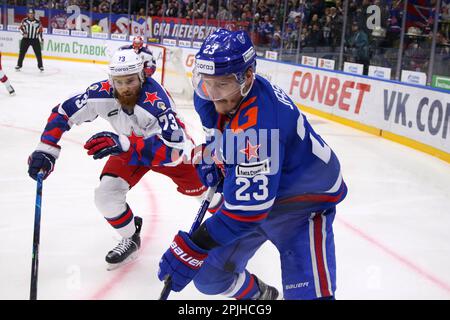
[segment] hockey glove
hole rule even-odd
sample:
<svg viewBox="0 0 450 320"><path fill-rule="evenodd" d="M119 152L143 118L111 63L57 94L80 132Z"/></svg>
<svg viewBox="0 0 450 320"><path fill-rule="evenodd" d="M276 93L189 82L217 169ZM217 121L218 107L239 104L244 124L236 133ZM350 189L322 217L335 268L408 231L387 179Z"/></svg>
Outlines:
<svg viewBox="0 0 450 320"><path fill-rule="evenodd" d="M179 231L169 248L162 257L159 264L158 276L159 280L164 281L169 275L172 280L172 285L171 290L178 292L182 290L195 277L208 255L208 251L199 247L192 241L187 233L182 231Z"/></svg>
<svg viewBox="0 0 450 320"><path fill-rule="evenodd" d="M85 143L84 148L88 150L88 155L93 155L93 159L101 159L107 156L112 155L118 155L129 150L130 144L129 140L126 136L122 135L118 135L114 133L110 132L101 132L94 135Z"/></svg>
<svg viewBox="0 0 450 320"><path fill-rule="evenodd" d="M56 161L55 157L47 153L39 151L35 151L29 156L28 161L28 174L32 179L37 180L37 174L42 170L44 173L44 179L46 179L54 169L55 161Z"/></svg>
<svg viewBox="0 0 450 320"><path fill-rule="evenodd" d="M203 159L203 153L206 145L202 145L195 148L195 155L193 151L192 161L196 169L198 175L202 184L208 187L212 187L217 186L216 192L222 192L222 187L223 183L220 182L223 180L223 175L221 171L215 163L206 164Z"/></svg>

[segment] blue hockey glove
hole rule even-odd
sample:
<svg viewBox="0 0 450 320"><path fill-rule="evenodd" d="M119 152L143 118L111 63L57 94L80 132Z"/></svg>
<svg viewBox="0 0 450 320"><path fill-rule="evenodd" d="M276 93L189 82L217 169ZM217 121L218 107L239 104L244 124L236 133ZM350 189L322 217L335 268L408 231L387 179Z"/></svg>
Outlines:
<svg viewBox="0 0 450 320"><path fill-rule="evenodd" d="M178 292L182 290L195 276L198 272L204 261L208 255L208 251L199 247L192 241L187 233L182 231L179 231L169 248L162 257L159 264L158 276L159 280L164 281L169 276L171 276L172 282L171 290Z"/></svg>
<svg viewBox="0 0 450 320"><path fill-rule="evenodd" d="M29 176L35 180L37 180L37 174L42 170L44 173L44 179L46 179L54 169L55 161L56 161L55 157L47 153L40 151L35 151L29 156L28 161L28 167L29 165L28 172Z"/></svg>
<svg viewBox="0 0 450 320"><path fill-rule="evenodd" d="M218 185L219 183L223 178L223 176L219 168L214 164L199 164L195 166L198 175L200 179L204 186L211 187Z"/></svg>
<svg viewBox="0 0 450 320"><path fill-rule="evenodd" d="M199 145L193 150L192 161L196 169L198 175L202 184L208 187L212 187L217 186L217 192L222 192L221 188L222 184L218 184L223 180L223 175L221 171L215 163L208 164L204 162L203 155L204 150L206 145Z"/></svg>
<svg viewBox="0 0 450 320"><path fill-rule="evenodd" d="M112 155L118 155L129 150L130 143L127 137L123 135L120 136L114 133L110 132L101 132L94 135L85 143L84 148L88 150L88 155L93 155L93 159L101 159L107 156Z"/></svg>

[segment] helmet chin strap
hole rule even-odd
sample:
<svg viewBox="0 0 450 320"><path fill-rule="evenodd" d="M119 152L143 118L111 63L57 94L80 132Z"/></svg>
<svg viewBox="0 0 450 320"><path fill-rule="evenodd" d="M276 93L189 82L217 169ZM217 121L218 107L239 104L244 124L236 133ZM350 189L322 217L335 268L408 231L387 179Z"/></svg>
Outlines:
<svg viewBox="0 0 450 320"><path fill-rule="evenodd" d="M243 95L243 100L246 97L252 88L255 78L255 74L253 72L252 76L252 80L250 81L252 81L247 90L245 92L245 81L239 86L241 86L240 90L242 97Z"/></svg>
<svg viewBox="0 0 450 320"><path fill-rule="evenodd" d="M253 73L252 77L251 84L249 85L247 90L245 90L245 79L240 85L240 93L242 97L236 105L236 106L233 110L228 113L231 115L233 115L239 108L242 102L246 97L251 90L254 83L255 78L255 74ZM237 75L235 75L236 77L236 79L238 79Z"/></svg>

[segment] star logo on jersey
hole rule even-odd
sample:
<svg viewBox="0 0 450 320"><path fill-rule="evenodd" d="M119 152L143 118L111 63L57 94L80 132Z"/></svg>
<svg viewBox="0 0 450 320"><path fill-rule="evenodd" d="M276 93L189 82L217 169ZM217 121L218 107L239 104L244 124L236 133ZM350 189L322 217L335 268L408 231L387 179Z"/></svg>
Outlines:
<svg viewBox="0 0 450 320"><path fill-rule="evenodd" d="M141 160L142 156L142 151L145 145L143 136L137 136L132 130L131 134L132 135L128 137L130 142L131 147L136 151L138 155L138 159Z"/></svg>
<svg viewBox="0 0 450 320"><path fill-rule="evenodd" d="M240 150L240 152L246 155L247 160L252 160L250 159L254 158L258 159L258 149L259 149L261 145L260 144L256 145L252 145L248 140L247 143L246 148Z"/></svg>
<svg viewBox="0 0 450 320"><path fill-rule="evenodd" d="M152 104L153 107L155 101L160 100L162 99L159 96L158 98L157 92L150 93L146 92L145 91L146 99L145 98L144 103L149 102Z"/></svg>
<svg viewBox="0 0 450 320"><path fill-rule="evenodd" d="M100 92L105 91L109 93L110 93L111 86L109 81L105 81L101 82L101 87L99 91Z"/></svg>

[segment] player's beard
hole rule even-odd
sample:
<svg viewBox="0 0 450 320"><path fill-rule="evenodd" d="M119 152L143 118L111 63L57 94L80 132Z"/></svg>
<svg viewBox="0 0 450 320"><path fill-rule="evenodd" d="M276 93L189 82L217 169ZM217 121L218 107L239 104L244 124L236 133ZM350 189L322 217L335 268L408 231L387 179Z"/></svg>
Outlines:
<svg viewBox="0 0 450 320"><path fill-rule="evenodd" d="M122 95L117 92L116 93L116 97L123 108L129 111L133 111L134 107L137 103L139 98L139 91L135 91L137 92L126 92Z"/></svg>

